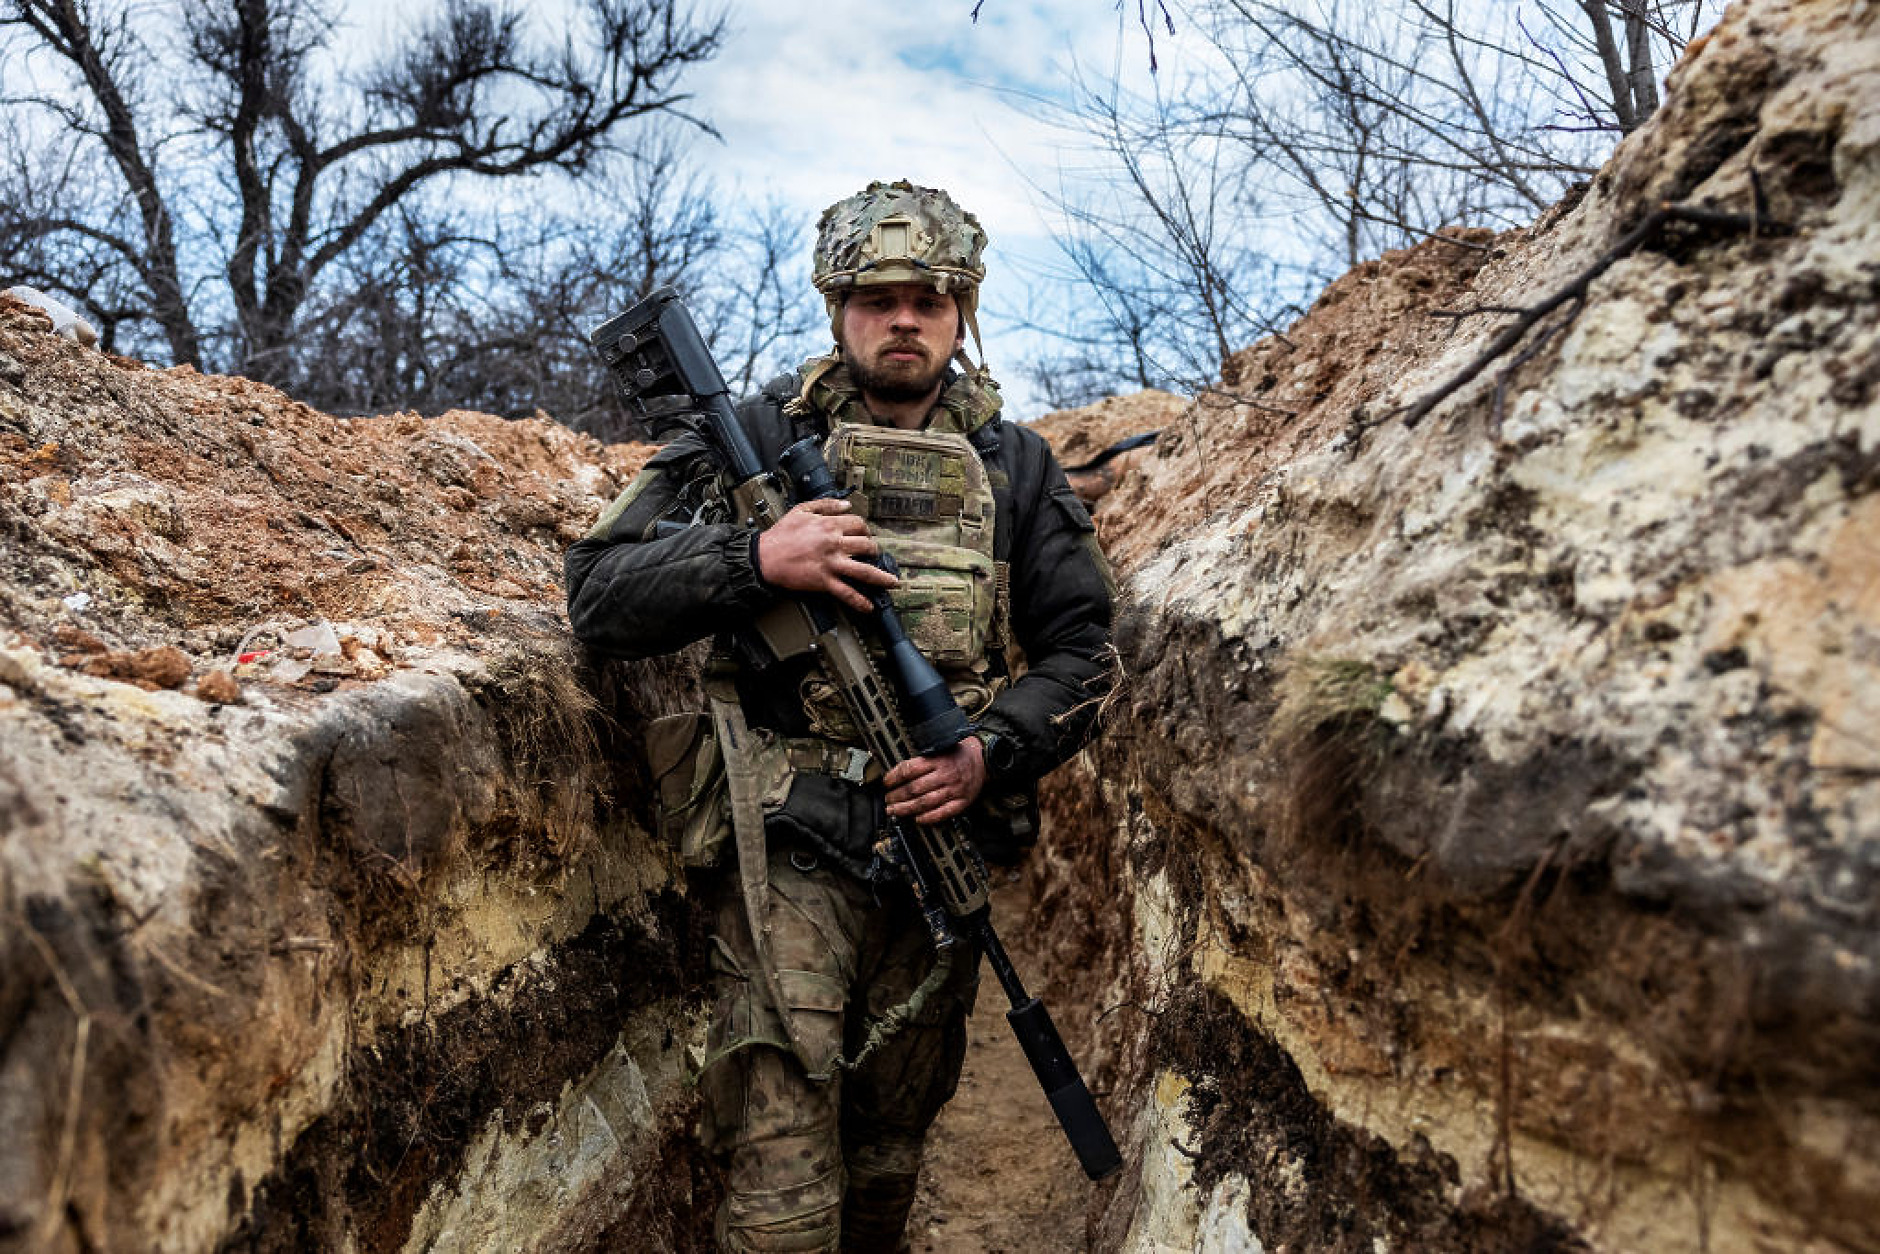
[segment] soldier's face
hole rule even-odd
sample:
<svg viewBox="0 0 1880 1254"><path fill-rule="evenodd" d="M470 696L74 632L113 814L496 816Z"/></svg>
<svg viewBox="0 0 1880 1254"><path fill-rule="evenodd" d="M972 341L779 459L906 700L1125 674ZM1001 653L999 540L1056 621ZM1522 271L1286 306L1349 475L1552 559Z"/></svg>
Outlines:
<svg viewBox="0 0 1880 1254"><path fill-rule="evenodd" d="M859 288L843 303L841 325L843 355L863 392L890 401L915 401L931 395L937 388L951 357L963 342L959 309L952 295L942 295L924 284L892 284Z"/></svg>

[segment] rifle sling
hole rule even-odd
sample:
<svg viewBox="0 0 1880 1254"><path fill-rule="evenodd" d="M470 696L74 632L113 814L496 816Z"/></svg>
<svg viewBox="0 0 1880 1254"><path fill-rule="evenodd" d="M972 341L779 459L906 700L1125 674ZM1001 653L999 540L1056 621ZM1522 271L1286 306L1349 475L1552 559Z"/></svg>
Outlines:
<svg viewBox="0 0 1880 1254"><path fill-rule="evenodd" d="M752 736L731 684L708 678L706 690L726 772L742 899L757 965L766 995L776 1010L795 1054L813 1080L827 1077L817 1072L821 1060L812 1060L797 1021L784 998L769 941L767 850L759 785L754 775Z"/></svg>

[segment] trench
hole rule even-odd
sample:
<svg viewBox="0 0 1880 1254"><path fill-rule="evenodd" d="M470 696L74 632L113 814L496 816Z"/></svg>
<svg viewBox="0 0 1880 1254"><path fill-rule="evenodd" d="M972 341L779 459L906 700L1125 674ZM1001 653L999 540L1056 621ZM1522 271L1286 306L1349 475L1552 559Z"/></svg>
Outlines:
<svg viewBox="0 0 1880 1254"><path fill-rule="evenodd" d="M930 1136L921 1190L906 1230L913 1254L1071 1254L1088 1248L1085 1217L1095 1196L1113 1186L1086 1180L1004 1018L1008 1003L994 981L985 976L969 1027L970 1045L958 1093L940 1115ZM1031 992L1045 1001L1080 1064L1091 1054L1087 1044L1102 1009L1067 995L1069 982L1040 959L1035 939L1040 920L1029 883L1007 878L994 891L993 918ZM1114 1110L1106 1112L1115 1133L1120 1122Z"/></svg>
<svg viewBox="0 0 1880 1254"><path fill-rule="evenodd" d="M1045 783L1046 838L996 900L1002 930L1030 987L1045 997L1125 1151L1124 1171L1097 1187L1082 1179L986 987L960 1093L939 1119L909 1235L917 1251L1509 1250L1880 1251L1880 982L1875 675L1874 169L1871 7L1771 0L1739 6L1681 68L1663 121L1634 135L1606 174L1528 231L1436 239L1358 266L1295 325L1225 362L1264 402L1122 406L1166 432L1096 519L1134 581L1116 639L1132 683L1096 744ZM613 451L604 476L563 431L470 416L334 422L240 382L100 365L6 314L7 468L7 583L10 636L0 661L0 1251L706 1250L720 1183L692 1136L705 948L692 884L647 834L641 729L691 696L694 662L587 672L562 654L554 591L564 536L530 518L593 518L635 469ZM1424 314L1547 291L1659 196L1694 194L1740 210L1765 194L1799 233L1638 254L1605 270L1568 334L1510 364L1508 409L1480 382L1414 430L1384 419L1491 333ZM254 618L280 604L399 631L397 666L347 682L265 684L230 708L89 676L63 597L84 587L101 651L175 644L200 663L227 656ZM307 561L251 562L269 531ZM365 572L327 562L335 534L359 549ZM165 440L218 455L185 468Z"/></svg>
<svg viewBox="0 0 1880 1254"><path fill-rule="evenodd" d="M1045 998L1125 1151L1125 1171L1099 1186L1084 1181L1005 1023L997 984L983 981L962 1088L937 1122L908 1236L916 1252L1260 1248L1568 1251L1611 1247L1599 1193L1665 1178L1651 1139L1727 1161L1782 1129L1756 1095L1811 1092L1760 1062L1742 1075L1714 1070L1723 1060L1755 1061L1732 1033L1731 952L1684 919L1617 899L1594 860L1528 867L1524 881L1469 898L1417 880L1389 825L1415 822L1400 783L1408 761L1363 773L1343 758L1353 729L1334 725L1275 767L1313 795L1298 816L1266 824L1220 789L1221 764L1187 752L1173 712L1199 710L1256 745L1268 714L1257 690L1209 683L1210 667L1233 653L1197 626L1131 653L1140 699L1042 790L1047 832L1021 874L998 884L994 914L1030 988ZM623 1057L662 1086L583 1194L541 1202L556 1235L537 1250L707 1249L719 1179L695 1146L687 1044L699 1040L704 951L695 893L685 876L642 871L637 892L592 904L593 918L569 938L504 970L483 1004L354 1044L346 1099L303 1133L278 1172L243 1195L247 1215L226 1250L336 1247L345 1233L369 1249L454 1249L462 1224L505 1209L520 1181L557 1168L555 1152L501 1149L578 1135L596 1078ZM1795 1153L1760 1174L1738 1168L1736 1205L1815 1215L1831 1242L1862 1249L1862 1208L1846 1174ZM659 704L617 677L597 685L616 713L605 749L637 834L602 859L645 858L637 730ZM1558 772L1501 772L1496 793L1534 813L1573 804ZM1704 1247L1690 1209L1636 1221L1635 1236ZM1679 1101L1705 1066L1718 1110L1691 1112ZM1690 987L1675 1001L1651 990L1674 967ZM508 1153L518 1165L503 1172L478 1166ZM540 832L520 831L502 847L539 842Z"/></svg>
<svg viewBox="0 0 1880 1254"><path fill-rule="evenodd" d="M706 945L693 882L661 861L644 830L637 728L684 691L682 677L627 673L589 679L613 711L594 743L609 771L528 738L541 698L502 684L427 687L411 708L383 700L344 754L325 754L322 771L356 760L370 778L406 755L440 796L468 778L423 774L439 755L490 764L509 790L467 838L431 834L425 893L415 899L368 849L410 847L409 835L383 811L365 828L347 818L369 807L312 801L269 822L307 825L291 881L325 885L350 952L328 994L350 1015L337 1082L314 1106L271 1092L256 1114L280 1139L266 1170L234 1169L221 1178L219 1250L706 1250L720 1182L693 1139L692 1049L701 1037ZM1569 1220L1516 1190L1469 1184L1473 1162L1423 1137L1388 1136L1354 1118L1340 1064L1235 990L1283 963L1284 910L1227 917L1221 903L1275 892L1245 860L1258 831L1213 805L1158 724L1160 701L1115 721L1104 740L1045 783L1046 836L1020 875L1000 877L994 916L1030 989L1047 1001L1126 1154L1125 1171L1097 1186L1083 1178L1005 1022L997 983L983 980L962 1087L936 1124L908 1239L922 1253L1234 1248L1235 1239L1301 1249L1588 1249ZM1309 864L1264 848L1317 897L1325 934L1374 951L1398 948L1408 925L1449 945L1399 967L1356 952L1323 987L1354 1005L1340 1031L1362 1038L1395 1015L1415 1015L1428 966L1484 970L1463 917L1398 893L1396 854L1358 833ZM255 867L226 859L203 864L196 926L206 935L259 936L272 929ZM1623 935L1574 937L1600 914L1583 885L1564 878L1544 895L1561 898L1562 939L1550 961L1544 935L1518 996L1540 1003L1564 960ZM614 817L544 862L570 798L543 780L590 779L594 792L574 811ZM121 932L96 921L83 925L112 946L101 968L135 984L140 969ZM493 960L474 956L546 899L555 915ZM1816 1189L1792 1202L1843 1213L1853 1200ZM153 1094L128 1126L158 1127L162 1098ZM125 986L120 1002L161 1002L175 992ZM1678 930L1664 922L1634 945L1676 943ZM254 833L257 848L281 845L279 826ZM1394 972L1408 991L1385 996L1376 983ZM283 1129L282 1109L297 1106L312 1116ZM327 779L322 794L363 797ZM125 1155L149 1143L119 1133ZM197 1056L222 1063L205 1039Z"/></svg>

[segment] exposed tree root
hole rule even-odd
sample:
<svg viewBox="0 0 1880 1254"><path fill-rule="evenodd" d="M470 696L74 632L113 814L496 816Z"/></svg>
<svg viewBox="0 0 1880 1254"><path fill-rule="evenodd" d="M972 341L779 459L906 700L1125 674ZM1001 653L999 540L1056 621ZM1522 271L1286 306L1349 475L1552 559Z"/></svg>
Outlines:
<svg viewBox="0 0 1880 1254"><path fill-rule="evenodd" d="M1752 214L1731 213L1699 206L1666 202L1654 209L1613 246L1559 288L1535 304L1519 308L1483 306L1457 311L1436 311L1437 316L1460 318L1493 313L1516 313L1516 319L1496 335L1486 348L1454 375L1400 412L1404 426L1412 429L1439 404L1478 376L1484 369L1514 349L1539 324L1555 311L1566 307L1566 314L1546 327L1538 345L1515 360L1514 368L1527 361L1540 346L1564 330L1584 303L1592 282L1617 262L1660 238L1672 225L1683 225L1720 235L1772 236L1793 234L1793 226L1768 219L1760 203ZM1506 386L1506 376L1497 390L1497 412Z"/></svg>

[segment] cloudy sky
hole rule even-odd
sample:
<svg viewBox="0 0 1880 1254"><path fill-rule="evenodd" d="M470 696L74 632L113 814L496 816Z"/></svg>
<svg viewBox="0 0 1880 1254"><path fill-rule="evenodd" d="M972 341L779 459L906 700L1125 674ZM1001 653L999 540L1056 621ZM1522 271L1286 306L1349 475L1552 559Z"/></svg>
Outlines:
<svg viewBox="0 0 1880 1254"><path fill-rule="evenodd" d="M719 56L688 78L699 114L718 128L723 141L700 140L689 155L738 201L756 204L776 195L799 212L807 233L824 207L875 180L903 178L946 189L982 221L990 240L981 318L988 359L1004 385L1009 413L1032 418L1043 409L1017 375L1016 363L1045 345L1015 324L1031 281L1056 260L1052 213L1030 184L1055 185L1060 164L1078 165L1078 155L1046 121L1039 100L1065 99L1072 67L1089 77L1141 86L1149 82L1147 42L1131 0L1121 9L1111 0L986 0L975 23L970 0L904 5L865 0L735 0L728 7L730 34ZM1155 48L1164 78L1178 65L1190 40L1159 30Z"/></svg>
<svg viewBox="0 0 1880 1254"><path fill-rule="evenodd" d="M755 0L734 6L726 50L695 79L703 113L723 132L725 143L701 153L721 175L816 209L876 177L902 177L946 187L984 221L995 242L1041 229L1027 187L1014 162L1042 173L1054 160L1055 137L1028 98L1061 96L1072 60L1107 76L1120 51L1133 57L1142 48L1142 35L1101 0L986 0L979 22L970 21L970 0L901 8L870 0Z"/></svg>
<svg viewBox="0 0 1880 1254"><path fill-rule="evenodd" d="M1025 279L1054 261L1053 216L1029 182L1055 186L1059 164L1077 165L1077 154L1043 117L1039 100L1064 99L1073 65L1087 76L1143 84L1149 77L1146 37L1136 23L1134 0L1121 10L1107 0L985 0L978 22L971 21L972 0L901 6L873 0L745 0L731 9L732 34L720 56L693 80L701 112L723 133L723 144L701 144L695 154L721 183L753 200L779 194L811 223L824 206L875 179L902 178L946 189L979 217L990 238L983 321L988 358L1005 384L1009 408L1019 416L1035 416L1039 408L1012 370L998 370L1039 347L1012 319L1023 303ZM1187 41L1161 31L1155 46L1164 76L1178 63Z"/></svg>
<svg viewBox="0 0 1880 1254"><path fill-rule="evenodd" d="M1038 411L1016 378L1015 363L1040 351L1040 342L1013 325L1041 268L1054 263L1053 215L1031 183L1056 186L1060 166L1081 164L1078 152L1046 121L1040 101L1066 99L1072 69L1105 83L1115 76L1138 89L1150 82L1147 38L1138 23L1136 0L984 0L978 22L972 21L973 0L901 5L877 0L692 0L699 12L725 11L730 32L718 56L683 79L697 114L719 130L721 142L699 135L686 154L736 203L756 205L777 197L801 215L807 239L821 208L880 177L944 187L979 217L991 240L981 317L990 361L1007 385L1008 408L1023 417ZM356 68L442 4L399 5L380 0L331 0L336 27L328 55L335 72ZM523 6L536 38L556 41L577 0L526 0ZM1164 79L1201 40L1161 30L1155 40ZM9 64L9 76L37 86L36 73L61 82L65 67L40 57ZM158 24L148 31L157 53L181 56Z"/></svg>
<svg viewBox="0 0 1880 1254"><path fill-rule="evenodd" d="M980 20L971 20L975 0L944 0L928 5L897 5L878 0L690 0L702 11L724 6L729 32L719 56L682 80L696 110L723 138L694 135L686 158L711 176L728 204L752 206L780 197L808 232L821 208L877 178L905 178L946 188L979 217L990 235L989 278L981 303L989 359L1006 384L1009 409L1023 417L1037 412L1016 367L1049 345L1017 324L1059 259L1054 239L1061 226L1039 188L1056 188L1062 171L1087 171L1095 157L1049 121L1050 104L1068 99L1073 71L1101 86L1116 80L1131 95L1153 91L1147 36L1138 23L1139 10L1158 11L1158 0L982 0ZM400 6L381 0L326 0L338 22L328 70L341 76L371 60L398 35L442 8L442 0ZM1194 31L1178 0L1168 0L1178 28L1154 36L1162 88L1178 92L1185 75L1219 54ZM560 39L579 0L515 0L540 40ZM153 49L181 56L158 31L162 9L132 4L128 8L151 19ZM1286 248L1293 224L1283 218L1266 221L1268 253ZM9 88L45 69L44 57L8 63ZM452 190L468 197L515 195L512 185L483 188L467 183Z"/></svg>
<svg viewBox="0 0 1880 1254"><path fill-rule="evenodd" d="M1041 410L1008 366L1039 350L1039 341L1013 324L1026 295L1019 278L1055 261L1051 214L1027 180L1055 186L1060 161L1075 165L1078 157L1041 116L1040 99L1064 99L1073 65L1089 77L1141 86L1149 81L1147 42L1132 0L985 0L976 23L971 0L902 5L876 0L725 0L730 33L719 56L684 79L698 115L718 129L723 142L700 138L687 155L739 202L757 204L777 196L800 213L807 234L823 207L879 178L944 187L979 218L991 239L981 317L989 360L1004 384L1009 411L1028 418ZM374 0L342 0L342 48L366 47L429 9L409 11ZM1158 30L1156 52L1165 78L1193 41L1179 27L1176 37ZM536 0L528 6L538 34L553 29L553 12L569 0ZM695 0L700 11L713 11L716 0Z"/></svg>

